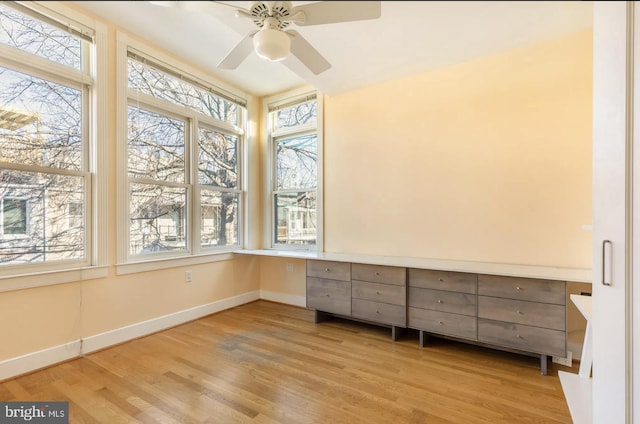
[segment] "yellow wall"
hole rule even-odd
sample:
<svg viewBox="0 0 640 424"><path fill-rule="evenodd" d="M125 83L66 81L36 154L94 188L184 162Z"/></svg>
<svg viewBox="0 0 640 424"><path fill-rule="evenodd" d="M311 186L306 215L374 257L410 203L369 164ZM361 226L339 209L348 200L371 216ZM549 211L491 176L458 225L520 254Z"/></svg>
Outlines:
<svg viewBox="0 0 640 424"><path fill-rule="evenodd" d="M581 227L591 223L591 129L592 31L586 31L561 38L507 51L435 71L370 87L325 99L324 152L325 251L346 252L584 268L591 267L591 233Z"/></svg>
<svg viewBox="0 0 640 424"><path fill-rule="evenodd" d="M260 289L272 292L298 296L302 297L306 297L306 262L304 259L284 258L264 256L259 260L260 278ZM287 270L287 264L291 264L292 270Z"/></svg>
<svg viewBox="0 0 640 424"><path fill-rule="evenodd" d="M20 290L0 293L0 331L2 338L0 345L0 361L69 342L78 340L81 335L80 302L80 283L71 283L32 289Z"/></svg>

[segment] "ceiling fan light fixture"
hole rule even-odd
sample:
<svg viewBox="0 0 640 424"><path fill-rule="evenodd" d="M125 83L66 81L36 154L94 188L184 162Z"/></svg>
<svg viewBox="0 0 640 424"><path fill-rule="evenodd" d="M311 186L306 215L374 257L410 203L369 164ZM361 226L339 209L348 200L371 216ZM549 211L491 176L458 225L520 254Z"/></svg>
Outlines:
<svg viewBox="0 0 640 424"><path fill-rule="evenodd" d="M290 37L285 32L275 29L264 27L253 36L253 43L256 54L262 58L275 62L283 60L290 54L291 42Z"/></svg>

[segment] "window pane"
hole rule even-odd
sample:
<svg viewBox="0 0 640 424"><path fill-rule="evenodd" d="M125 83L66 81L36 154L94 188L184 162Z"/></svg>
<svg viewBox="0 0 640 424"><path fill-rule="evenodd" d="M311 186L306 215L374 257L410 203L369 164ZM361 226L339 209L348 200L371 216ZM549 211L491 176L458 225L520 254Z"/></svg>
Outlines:
<svg viewBox="0 0 640 424"><path fill-rule="evenodd" d="M185 181L185 122L167 117L157 113L130 106L128 110L128 172L130 177L144 178L181 183Z"/></svg>
<svg viewBox="0 0 640 424"><path fill-rule="evenodd" d="M75 170L82 169L82 139L81 134L82 94L80 90L0 67L0 161L30 165L36 165Z"/></svg>
<svg viewBox="0 0 640 424"><path fill-rule="evenodd" d="M0 42L7 45L69 67L81 70L81 40L68 33L0 4Z"/></svg>
<svg viewBox="0 0 640 424"><path fill-rule="evenodd" d="M316 99L311 101L299 104L276 111L275 116L275 128L280 128L293 127L309 123L313 123L317 121L317 103Z"/></svg>
<svg viewBox="0 0 640 424"><path fill-rule="evenodd" d="M275 194L276 214L275 220L277 229L275 237L275 243L298 244L316 244L316 195L315 191L309 191L307 192Z"/></svg>
<svg viewBox="0 0 640 424"><path fill-rule="evenodd" d="M68 205L68 223L69 227L75 227L82 226L84 221L84 211L83 204L78 202L70 202Z"/></svg>
<svg viewBox="0 0 640 424"><path fill-rule="evenodd" d="M235 125L238 123L238 109L236 105L221 98L208 91L193 85L132 59L128 59L128 86L141 92L176 104Z"/></svg>
<svg viewBox="0 0 640 424"><path fill-rule="evenodd" d="M26 235L27 231L27 201L22 199L4 198L2 202L3 224L3 233L6 235Z"/></svg>
<svg viewBox="0 0 640 424"><path fill-rule="evenodd" d="M237 188L237 137L222 134L208 129L199 128L198 178L198 184L218 186L216 187Z"/></svg>
<svg viewBox="0 0 640 424"><path fill-rule="evenodd" d="M130 254L143 254L172 251L181 251L186 249L186 222L185 217L187 192L185 188L177 188L148 184L132 183L130 195Z"/></svg>
<svg viewBox="0 0 640 424"><path fill-rule="evenodd" d="M315 188L317 184L317 137L314 133L313 135L302 136L278 140L276 143L277 178L277 182L276 186L278 190L287 189Z"/></svg>
<svg viewBox="0 0 640 424"><path fill-rule="evenodd" d="M85 180L82 176L59 175L11 170L0 170L0 197L3 201L3 220L4 230L0 240L0 264L10 264L54 261L84 258L85 230L83 221L70 227L68 216L68 204L72 203L83 204Z"/></svg>
<svg viewBox="0 0 640 424"><path fill-rule="evenodd" d="M207 190L201 190L201 247L224 246L230 246L239 245L238 228L238 201L239 195L236 193L222 192L218 192Z"/></svg>

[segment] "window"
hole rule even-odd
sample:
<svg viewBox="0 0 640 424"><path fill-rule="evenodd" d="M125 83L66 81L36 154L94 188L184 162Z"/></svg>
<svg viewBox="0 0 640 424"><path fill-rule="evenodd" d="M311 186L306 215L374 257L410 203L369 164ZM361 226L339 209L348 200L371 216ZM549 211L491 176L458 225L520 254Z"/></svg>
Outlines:
<svg viewBox="0 0 640 424"><path fill-rule="evenodd" d="M91 216L92 181L95 171L92 167L91 152L93 118L91 105L95 89L94 72L91 68L94 53L93 30L65 18L50 10L42 15L43 6L4 2L0 6L0 200L1 204L0 267L16 267L16 272L24 266L58 266L87 265L92 263L91 223L74 219L73 215Z"/></svg>
<svg viewBox="0 0 640 424"><path fill-rule="evenodd" d="M273 222L272 231L272 247L291 247L306 248L317 245L318 239L318 159L319 145L318 122L318 97L314 94L269 104L269 129L272 163L272 173L271 202Z"/></svg>
<svg viewBox="0 0 640 424"><path fill-rule="evenodd" d="M2 201L2 234L5 236L18 235L20 236L27 235L27 228L28 226L27 221L28 213L27 209L28 201L24 199L4 198Z"/></svg>
<svg viewBox="0 0 640 424"><path fill-rule="evenodd" d="M232 98L209 84L161 61L143 54L132 48L127 48L127 134L126 138L127 198L128 227L124 232L127 242L125 261L162 257L174 257L234 250L240 246L242 194L240 174L244 118L244 100Z"/></svg>

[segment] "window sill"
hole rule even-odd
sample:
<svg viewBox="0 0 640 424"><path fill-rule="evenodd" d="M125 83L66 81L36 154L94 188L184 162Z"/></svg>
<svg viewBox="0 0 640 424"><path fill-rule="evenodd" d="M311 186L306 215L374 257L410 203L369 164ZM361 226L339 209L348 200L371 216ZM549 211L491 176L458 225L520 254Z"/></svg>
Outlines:
<svg viewBox="0 0 640 424"><path fill-rule="evenodd" d="M108 266L94 266L92 267L86 267L60 270L37 272L19 275L4 276L0 277L0 292L5 292L24 289L41 287L75 282L100 278L104 278L108 276Z"/></svg>
<svg viewBox="0 0 640 424"><path fill-rule="evenodd" d="M116 264L116 275L121 275L152 271L156 270L201 264L213 262L230 260L234 258L234 253L231 251L226 251L222 252L210 253L199 255L176 258L158 258L121 264Z"/></svg>

